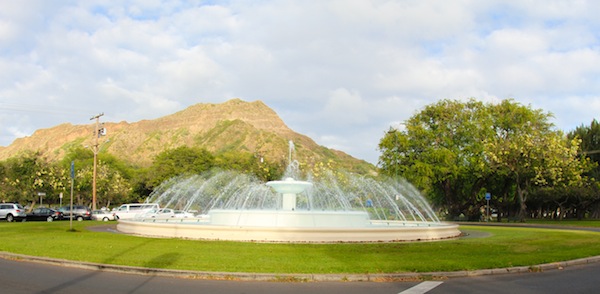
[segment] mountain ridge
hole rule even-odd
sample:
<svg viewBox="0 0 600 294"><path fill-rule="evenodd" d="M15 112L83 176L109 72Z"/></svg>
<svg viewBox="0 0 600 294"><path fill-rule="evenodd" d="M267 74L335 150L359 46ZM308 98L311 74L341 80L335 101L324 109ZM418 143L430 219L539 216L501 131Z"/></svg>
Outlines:
<svg viewBox="0 0 600 294"><path fill-rule="evenodd" d="M184 146L204 148L211 152L216 153L234 150L252 153L257 156L273 162L286 162L288 157L290 140L294 142L296 159L305 164L312 164L325 161L333 161L345 169L362 172L374 172L374 166L364 160L356 159L341 151L330 149L319 145L310 138L291 130L275 112L260 100L248 102L235 98L219 104L207 103L198 103L169 115L150 120L142 120L131 123L125 121L117 122L103 122L103 127L107 129L107 135L98 139L100 152L106 152L135 166L144 167L149 166L156 155L165 150ZM93 145L93 134L95 123L84 125L74 125L67 122L50 128L38 129L30 136L16 139L13 143L5 147L0 146L0 160L4 160L23 152L30 151L39 152L50 160L59 160L72 148Z"/></svg>

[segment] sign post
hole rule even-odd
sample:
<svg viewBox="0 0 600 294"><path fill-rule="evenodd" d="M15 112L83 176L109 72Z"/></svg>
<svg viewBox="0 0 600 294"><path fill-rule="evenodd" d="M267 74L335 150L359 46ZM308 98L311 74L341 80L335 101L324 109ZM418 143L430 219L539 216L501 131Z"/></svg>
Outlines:
<svg viewBox="0 0 600 294"><path fill-rule="evenodd" d="M72 215L73 199L74 182L75 174L75 170L74 161L72 161L71 164L71 175L70 173L71 179L71 186L70 205L70 211L71 215L70 220L70 231L73 231L73 219Z"/></svg>
<svg viewBox="0 0 600 294"><path fill-rule="evenodd" d="M490 215L489 212L489 202L491 198L491 193L487 192L485 195L485 198L487 202L486 209L486 222L490 221L489 220Z"/></svg>
<svg viewBox="0 0 600 294"><path fill-rule="evenodd" d="M47 195L46 194L45 192L38 192L37 194L40 198L40 207L42 206L43 202L43 197Z"/></svg>

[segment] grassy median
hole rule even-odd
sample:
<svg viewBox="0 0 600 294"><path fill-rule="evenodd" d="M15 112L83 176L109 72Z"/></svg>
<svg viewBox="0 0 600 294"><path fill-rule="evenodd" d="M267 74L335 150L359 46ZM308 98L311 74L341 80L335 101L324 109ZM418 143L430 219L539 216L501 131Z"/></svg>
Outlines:
<svg viewBox="0 0 600 294"><path fill-rule="evenodd" d="M39 256L100 263L146 267L221 272L300 273L313 273L317 274L340 273L352 274L451 271L534 265L600 255L600 233L547 229L470 226L460 228L472 237L444 241L412 243L328 244L282 244L204 241L139 237L108 232L96 232L87 228L93 226L103 226L107 223L90 221L74 222L74 231L69 231L69 222L47 222L0 223L1 236L0 251Z"/></svg>

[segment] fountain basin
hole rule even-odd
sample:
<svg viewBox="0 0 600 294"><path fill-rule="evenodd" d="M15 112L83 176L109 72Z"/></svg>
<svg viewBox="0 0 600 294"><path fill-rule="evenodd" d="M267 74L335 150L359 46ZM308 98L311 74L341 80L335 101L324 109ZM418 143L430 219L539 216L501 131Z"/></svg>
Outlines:
<svg viewBox="0 0 600 294"><path fill-rule="evenodd" d="M309 182L303 181L297 181L289 177L284 180L280 181L270 181L265 184L271 187L279 193L284 194L298 194L302 192L308 188L313 186L313 184Z"/></svg>
<svg viewBox="0 0 600 294"><path fill-rule="evenodd" d="M181 219L153 220L147 219L145 220L119 220L117 227L118 231L125 233L150 237L161 237L206 240L219 240L257 242L311 243L364 242L397 242L439 240L455 238L461 235L457 224L441 223L389 221L373 221L368 224L358 228L342 227L272 227L234 226L211 225L207 219Z"/></svg>
<svg viewBox="0 0 600 294"><path fill-rule="evenodd" d="M282 211L250 210L232 210L217 209L209 211L210 221L210 225L227 226L273 227L295 227L299 228L332 227L364 227L368 224L369 220L368 214L363 211Z"/></svg>

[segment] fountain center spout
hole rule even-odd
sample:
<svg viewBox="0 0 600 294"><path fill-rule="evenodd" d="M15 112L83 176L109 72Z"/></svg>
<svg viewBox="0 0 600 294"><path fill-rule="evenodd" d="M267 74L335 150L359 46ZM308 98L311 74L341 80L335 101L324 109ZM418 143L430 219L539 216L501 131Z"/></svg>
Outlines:
<svg viewBox="0 0 600 294"><path fill-rule="evenodd" d="M297 181L292 178L286 178L285 180L279 181L271 181L266 183L266 185L273 188L278 193L282 194L282 210L296 210L296 201L297 195L313 185L312 183L304 181Z"/></svg>

